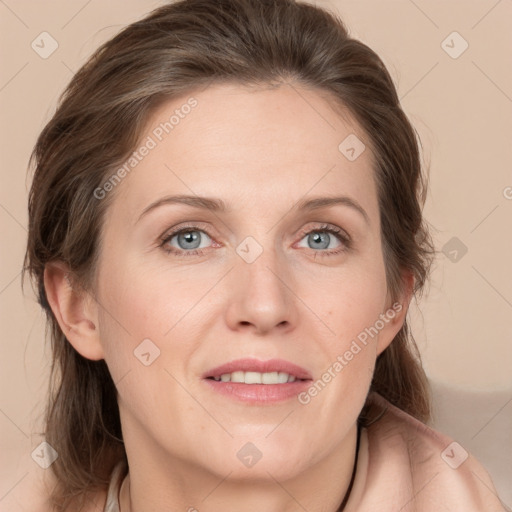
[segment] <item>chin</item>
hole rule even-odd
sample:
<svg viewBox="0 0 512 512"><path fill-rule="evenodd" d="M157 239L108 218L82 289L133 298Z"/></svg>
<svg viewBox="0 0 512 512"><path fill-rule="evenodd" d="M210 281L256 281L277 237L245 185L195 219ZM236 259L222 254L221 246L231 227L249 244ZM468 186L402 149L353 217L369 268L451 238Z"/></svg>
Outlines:
<svg viewBox="0 0 512 512"><path fill-rule="evenodd" d="M229 472L229 480L240 482L249 482L253 483L262 482L284 482L295 477L308 468L301 466L297 460L288 459L282 460L281 458L277 459L271 456L262 457L262 458L251 467L246 467L241 463L233 463L228 466L225 460L219 464L220 473L224 478Z"/></svg>
<svg viewBox="0 0 512 512"><path fill-rule="evenodd" d="M218 449L211 459L212 464L209 469L225 477L229 473L229 480L250 481L266 481L275 479L279 481L284 481L294 477L307 469L307 453L312 446L305 446L301 447L293 443L280 442L277 438L274 440L266 439L262 436L258 438L247 436L230 439L229 446L217 444ZM311 460L311 465L316 461ZM297 454L302 454L298 458Z"/></svg>

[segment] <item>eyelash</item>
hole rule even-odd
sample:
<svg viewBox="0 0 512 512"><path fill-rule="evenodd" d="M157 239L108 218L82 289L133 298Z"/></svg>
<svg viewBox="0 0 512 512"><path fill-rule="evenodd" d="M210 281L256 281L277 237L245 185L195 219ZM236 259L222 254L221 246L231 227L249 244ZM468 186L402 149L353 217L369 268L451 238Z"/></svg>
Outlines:
<svg viewBox="0 0 512 512"><path fill-rule="evenodd" d="M310 230L303 230L300 234L300 240L306 236L313 233L324 232L334 235L343 245L336 249L315 251L315 259L318 253L323 257L330 256L334 256L352 249L352 241L349 235L339 228L331 225L323 225L317 228ZM168 242L177 235L193 231L205 232L210 238L214 238L205 229L197 225L192 224L167 233L162 238L159 246L168 254L173 254L177 256L195 256L204 254L205 249L183 250L179 250L173 247L167 246Z"/></svg>

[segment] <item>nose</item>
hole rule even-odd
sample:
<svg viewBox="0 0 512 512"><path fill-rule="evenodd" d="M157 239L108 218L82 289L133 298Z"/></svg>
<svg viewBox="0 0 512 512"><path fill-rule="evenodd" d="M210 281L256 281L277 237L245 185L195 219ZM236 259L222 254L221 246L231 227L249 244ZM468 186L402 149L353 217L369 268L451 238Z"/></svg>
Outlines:
<svg viewBox="0 0 512 512"><path fill-rule="evenodd" d="M232 330L251 332L257 335L264 335L276 329L280 333L288 332L296 327L298 317L297 306L297 298L293 291L293 278L283 258L277 257L276 251L266 248L255 261L249 263L237 256L235 266L231 272L229 278L228 306L226 312L226 321Z"/></svg>

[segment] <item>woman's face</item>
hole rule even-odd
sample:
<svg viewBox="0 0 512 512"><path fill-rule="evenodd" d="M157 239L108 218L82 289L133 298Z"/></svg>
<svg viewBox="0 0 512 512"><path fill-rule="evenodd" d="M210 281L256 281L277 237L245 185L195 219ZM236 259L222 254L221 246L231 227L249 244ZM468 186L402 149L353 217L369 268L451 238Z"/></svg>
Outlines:
<svg viewBox="0 0 512 512"><path fill-rule="evenodd" d="M133 161L118 176L103 229L96 290L99 344L117 387L123 431L128 455L155 465L195 468L223 478L274 478L281 482L336 454L342 454L368 392L376 357L390 342L402 324L406 307L392 306L387 290L380 232L378 201L367 137L348 114L344 121L319 93L286 84L276 89L249 89L236 85L216 85L162 105L152 116Z"/></svg>

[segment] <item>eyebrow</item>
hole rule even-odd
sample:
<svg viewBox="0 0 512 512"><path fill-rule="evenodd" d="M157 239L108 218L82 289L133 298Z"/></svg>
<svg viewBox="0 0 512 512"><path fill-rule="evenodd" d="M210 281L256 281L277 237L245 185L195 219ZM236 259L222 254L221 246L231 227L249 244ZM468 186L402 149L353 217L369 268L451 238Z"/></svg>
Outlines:
<svg viewBox="0 0 512 512"><path fill-rule="evenodd" d="M299 211L303 210L310 211L325 208L336 205L342 205L350 207L360 213L363 217L367 224L370 224L369 216L362 206L354 199L348 196L329 196L327 197L319 197L311 199L305 199L299 202L296 207Z"/></svg>
<svg viewBox="0 0 512 512"><path fill-rule="evenodd" d="M152 203L143 210L137 222L144 216L151 211L164 205L173 204L184 204L195 208L209 210L209 211L226 213L232 211L221 199L206 197L183 195L173 195L164 197ZM326 197L317 197L310 199L306 199L299 201L293 209L300 211L312 211L330 207L336 205L342 205L350 207L360 213L368 224L370 224L369 216L362 206L354 199L348 196L328 196Z"/></svg>

